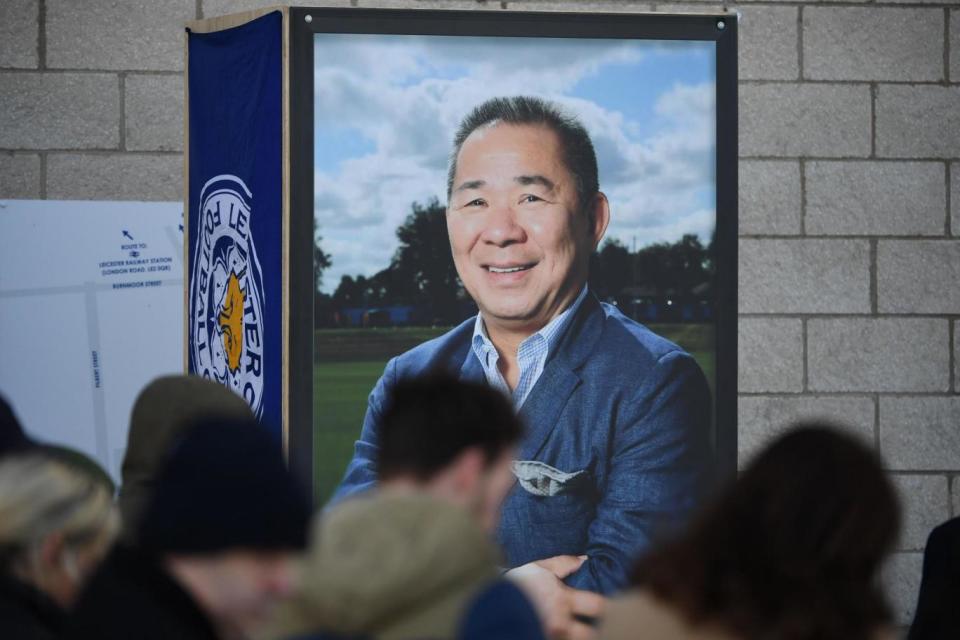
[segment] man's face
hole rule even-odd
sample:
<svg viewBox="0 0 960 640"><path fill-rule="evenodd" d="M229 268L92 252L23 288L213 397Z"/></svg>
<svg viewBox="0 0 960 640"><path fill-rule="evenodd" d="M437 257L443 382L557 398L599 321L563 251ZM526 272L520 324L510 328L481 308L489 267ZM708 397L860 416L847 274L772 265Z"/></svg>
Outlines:
<svg viewBox="0 0 960 640"><path fill-rule="evenodd" d="M448 210L447 223L454 261L460 278L480 309L487 324L507 330L537 331L573 301L587 279L589 259L610 220L605 196L598 193L588 213L580 210L574 177L563 162L558 135L544 126L498 124L478 129L469 135L459 151Z"/></svg>
<svg viewBox="0 0 960 640"><path fill-rule="evenodd" d="M472 509L484 530L493 532L499 523L502 504L514 482L512 466L516 451L512 447L504 452L483 471L473 501Z"/></svg>
<svg viewBox="0 0 960 640"><path fill-rule="evenodd" d="M219 621L229 621L240 630L246 632L254 629L266 619L277 602L292 592L295 576L292 554L287 552L231 550L203 560L205 564L206 584L202 598L209 612Z"/></svg>

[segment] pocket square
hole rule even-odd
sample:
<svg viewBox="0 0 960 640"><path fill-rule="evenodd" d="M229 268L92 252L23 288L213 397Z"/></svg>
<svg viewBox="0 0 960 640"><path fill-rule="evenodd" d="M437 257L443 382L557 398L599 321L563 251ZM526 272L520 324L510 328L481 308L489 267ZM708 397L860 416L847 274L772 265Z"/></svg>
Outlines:
<svg viewBox="0 0 960 640"><path fill-rule="evenodd" d="M565 472L539 461L531 460L529 461L513 461L512 470L520 485L529 493L540 496L554 496L569 491L571 487L575 486L586 472L582 470L571 472Z"/></svg>

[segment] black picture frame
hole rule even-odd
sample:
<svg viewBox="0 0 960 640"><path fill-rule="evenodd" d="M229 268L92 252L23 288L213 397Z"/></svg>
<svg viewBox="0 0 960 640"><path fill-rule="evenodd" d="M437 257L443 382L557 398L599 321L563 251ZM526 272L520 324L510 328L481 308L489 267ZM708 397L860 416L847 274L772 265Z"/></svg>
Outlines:
<svg viewBox="0 0 960 640"><path fill-rule="evenodd" d="M289 251L291 310L289 322L291 368L289 462L302 476L313 477L313 370L314 326L313 322L314 82L314 45L316 33L345 34L440 35L564 38L691 40L716 43L716 186L715 293L716 365L714 441L717 470L721 477L733 477L737 468L737 224L738 203L737 24L736 14L613 14L550 12L305 8L296 6L289 10L290 74L291 222Z"/></svg>

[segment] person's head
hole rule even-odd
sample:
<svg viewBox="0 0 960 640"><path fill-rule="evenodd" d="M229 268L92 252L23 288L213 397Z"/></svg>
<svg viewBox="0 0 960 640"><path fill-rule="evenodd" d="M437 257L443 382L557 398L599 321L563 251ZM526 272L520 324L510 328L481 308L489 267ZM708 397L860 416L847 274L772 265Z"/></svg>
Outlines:
<svg viewBox="0 0 960 640"><path fill-rule="evenodd" d="M25 433L11 405L0 394L0 457L10 454L25 452L36 445Z"/></svg>
<svg viewBox="0 0 960 640"><path fill-rule="evenodd" d="M487 323L511 331L535 332L571 303L587 280L589 261L609 222L608 199L599 191L596 155L584 125L551 103L532 97L493 98L475 108L463 121L455 137L448 176L447 224L454 261L462 282L479 307Z"/></svg>
<svg viewBox="0 0 960 640"><path fill-rule="evenodd" d="M693 621L719 623L742 637L775 637L787 640L822 637L867 638L885 621L889 611L875 581L882 561L896 540L900 517L895 491L873 452L854 438L823 424L800 425L771 444L750 462L737 481L704 512L686 535L639 562L633 580L680 608Z"/></svg>
<svg viewBox="0 0 960 640"><path fill-rule="evenodd" d="M499 506L513 482L511 467L516 444L522 436L523 428L510 403L501 393L483 384L459 381L447 376L435 375L423 378L401 381L394 387L382 418L376 464L380 486L416 486L446 500L462 505L475 514L482 526L491 530L498 520Z"/></svg>
<svg viewBox="0 0 960 640"><path fill-rule="evenodd" d="M46 594L64 609L71 606L84 582L108 550L119 528L119 518L112 501L112 497L102 482L93 476L39 453L30 453L20 456L9 456L0 461L0 571L32 585Z"/></svg>
<svg viewBox="0 0 960 640"><path fill-rule="evenodd" d="M121 473L122 479L119 497L119 505L123 518L124 538L132 540L156 477L172 443L194 424L205 418L224 418L253 419L253 412L242 398L223 385L196 376L170 375L156 378L142 390L136 399L131 412L130 426Z"/></svg>
<svg viewBox="0 0 960 640"><path fill-rule="evenodd" d="M293 589L293 554L305 548L310 510L306 499L284 464L280 444L266 429L251 419L208 419L195 424L173 447L158 475L156 485L137 532L140 547L160 560L218 626L247 633L267 616L275 603Z"/></svg>

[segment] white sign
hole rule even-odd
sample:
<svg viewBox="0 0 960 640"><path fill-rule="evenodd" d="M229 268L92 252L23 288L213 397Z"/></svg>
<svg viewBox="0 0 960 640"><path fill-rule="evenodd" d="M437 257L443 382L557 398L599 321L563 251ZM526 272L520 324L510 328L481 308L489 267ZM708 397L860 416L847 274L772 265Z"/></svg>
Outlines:
<svg viewBox="0 0 960 640"><path fill-rule="evenodd" d="M0 200L0 392L12 405L30 436L81 450L93 456L118 480L125 447L131 408L139 391L156 376L184 372L184 318L182 202L169 203Z"/></svg>

